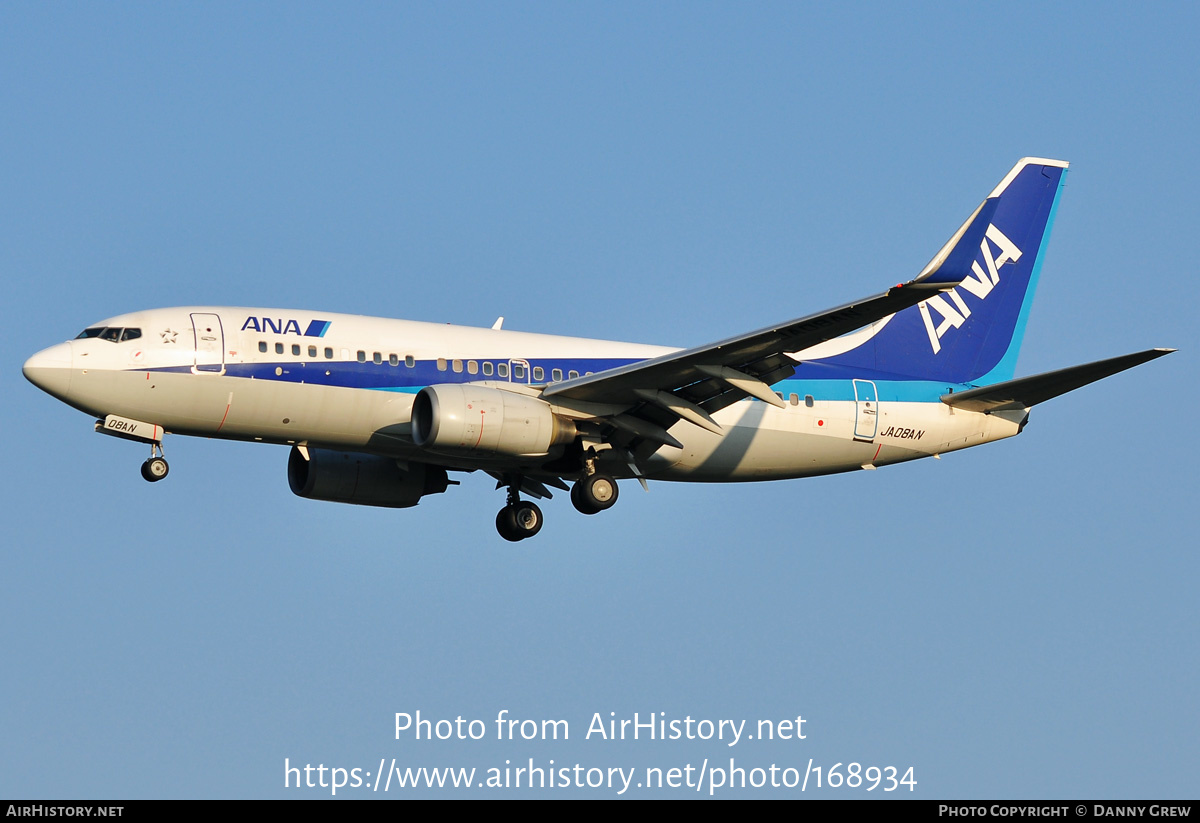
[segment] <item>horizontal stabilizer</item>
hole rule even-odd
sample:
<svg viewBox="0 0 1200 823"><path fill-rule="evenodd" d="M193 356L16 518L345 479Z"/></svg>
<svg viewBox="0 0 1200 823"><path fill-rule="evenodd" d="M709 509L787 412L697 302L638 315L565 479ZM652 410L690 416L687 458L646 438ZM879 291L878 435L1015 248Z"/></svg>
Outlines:
<svg viewBox="0 0 1200 823"><path fill-rule="evenodd" d="M951 406L977 412L992 412L1028 408L1096 381L1173 352L1175 349L1157 348L1126 355L960 392L941 395L941 401Z"/></svg>

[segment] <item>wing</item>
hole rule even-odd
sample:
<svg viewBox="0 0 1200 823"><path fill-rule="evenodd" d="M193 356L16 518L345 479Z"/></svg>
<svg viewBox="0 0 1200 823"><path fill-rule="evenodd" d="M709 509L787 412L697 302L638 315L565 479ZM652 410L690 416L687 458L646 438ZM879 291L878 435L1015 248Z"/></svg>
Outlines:
<svg viewBox="0 0 1200 823"><path fill-rule="evenodd" d="M611 425L627 434L626 440L648 440L658 444L680 445L665 431L681 419L720 434L722 430L710 415L750 395L781 407L783 403L769 386L794 374L798 361L790 355L870 324L954 287L968 275L974 251L978 249L999 198L988 198L915 279L868 298L721 341L551 385L542 394L547 400L592 402L625 406L628 410L609 419Z"/></svg>

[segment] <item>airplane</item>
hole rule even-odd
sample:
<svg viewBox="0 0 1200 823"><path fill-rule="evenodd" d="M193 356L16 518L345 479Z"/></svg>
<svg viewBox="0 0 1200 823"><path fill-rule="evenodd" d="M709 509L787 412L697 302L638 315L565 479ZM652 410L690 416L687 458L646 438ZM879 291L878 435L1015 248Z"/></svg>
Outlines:
<svg viewBox="0 0 1200 823"><path fill-rule="evenodd" d="M874 469L1007 438L1023 431L1032 406L1175 350L1157 348L1028 377L1014 378L1016 360L1068 165L1055 159L1021 158L917 276L874 296L702 346L683 349L504 330L501 322L482 328L296 310L196 306L133 312L101 321L27 359L22 372L35 386L95 418L94 430L151 446L141 474L153 483L168 476L162 441L167 433L288 445L287 478L292 492L304 498L402 509L458 484L448 473L483 471L508 493L495 522L500 536L514 542L537 535L545 519L534 499L551 499L551 488L567 491L576 510L593 515L617 503L618 480L720 482L777 480Z"/></svg>

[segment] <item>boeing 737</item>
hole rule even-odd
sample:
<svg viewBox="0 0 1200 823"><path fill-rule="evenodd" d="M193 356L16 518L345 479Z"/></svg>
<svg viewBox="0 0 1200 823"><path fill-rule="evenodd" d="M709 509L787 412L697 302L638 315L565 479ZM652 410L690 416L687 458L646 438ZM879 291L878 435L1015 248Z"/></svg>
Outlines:
<svg viewBox="0 0 1200 823"><path fill-rule="evenodd" d="M544 515L533 499L551 498L550 487L567 491L576 510L594 515L617 502L619 479L719 482L773 480L873 469L1007 438L1022 432L1032 406L1172 351L1155 349L1014 380L1015 364L1068 163L1027 157L1018 162L917 276L878 295L689 350L502 330L501 326L476 328L308 311L200 306L141 311L106 319L29 358L22 371L35 386L95 418L95 430L150 446L141 474L154 483L168 476L162 441L168 433L290 445L287 478L293 493L309 499L402 508L456 484L449 473L485 471L508 493L495 525L512 542L538 534Z"/></svg>

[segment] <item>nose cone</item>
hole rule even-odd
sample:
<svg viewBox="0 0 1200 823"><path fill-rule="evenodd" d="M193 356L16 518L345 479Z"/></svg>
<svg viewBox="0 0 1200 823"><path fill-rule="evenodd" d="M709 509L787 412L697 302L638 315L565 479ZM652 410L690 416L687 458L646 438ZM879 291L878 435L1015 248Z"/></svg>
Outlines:
<svg viewBox="0 0 1200 823"><path fill-rule="evenodd" d="M37 387L58 398L65 399L69 391L72 363L72 348L70 342L64 342L40 351L28 359L23 366L23 375Z"/></svg>

